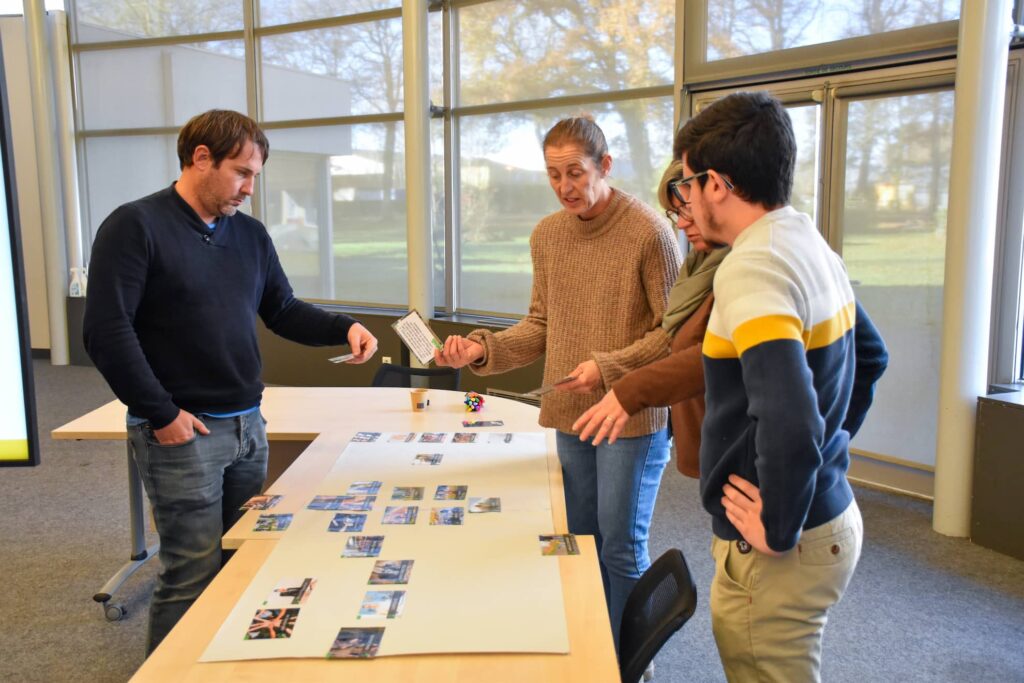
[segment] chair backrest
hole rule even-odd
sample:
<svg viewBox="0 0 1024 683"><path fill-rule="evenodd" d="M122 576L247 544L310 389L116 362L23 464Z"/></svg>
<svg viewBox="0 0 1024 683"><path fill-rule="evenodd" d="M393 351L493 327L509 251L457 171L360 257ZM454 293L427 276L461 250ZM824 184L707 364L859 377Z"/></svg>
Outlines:
<svg viewBox="0 0 1024 683"><path fill-rule="evenodd" d="M460 370L453 368L414 368L384 363L379 368L372 381L372 387L412 387L411 376L421 376L426 377L429 388L438 389L459 390Z"/></svg>
<svg viewBox="0 0 1024 683"><path fill-rule="evenodd" d="M625 606L621 626L619 650L620 674L623 683L637 683L642 677L647 666L669 638L685 624L695 611L697 603L697 594L695 585L681 549L670 549L655 561L641 577L630 593Z"/></svg>

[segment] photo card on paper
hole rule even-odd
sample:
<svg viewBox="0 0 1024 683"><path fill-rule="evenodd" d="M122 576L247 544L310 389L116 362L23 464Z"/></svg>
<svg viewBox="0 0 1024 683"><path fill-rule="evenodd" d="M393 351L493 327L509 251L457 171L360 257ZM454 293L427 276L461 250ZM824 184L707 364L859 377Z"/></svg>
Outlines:
<svg viewBox="0 0 1024 683"><path fill-rule="evenodd" d="M409 443L415 441L417 433L415 432L410 432L408 433L395 433L391 434L388 440L391 443Z"/></svg>
<svg viewBox="0 0 1024 683"><path fill-rule="evenodd" d="M384 627L365 628L349 627L342 627L337 636L327 655L327 659L342 658L372 658L377 655L384 632Z"/></svg>
<svg viewBox="0 0 1024 683"><path fill-rule="evenodd" d="M419 453L415 455L412 465L419 465L436 466L440 464L443 458L443 454L439 453Z"/></svg>
<svg viewBox="0 0 1024 683"><path fill-rule="evenodd" d="M376 585L401 584L408 584L414 562L414 560L378 560L375 563L367 584Z"/></svg>
<svg viewBox="0 0 1024 683"><path fill-rule="evenodd" d="M418 516L418 506L387 506L382 519L382 524L408 525L415 524Z"/></svg>
<svg viewBox="0 0 1024 683"><path fill-rule="evenodd" d="M330 522L327 530L330 532L359 532L363 530L367 515L355 513L336 513Z"/></svg>
<svg viewBox="0 0 1024 683"><path fill-rule="evenodd" d="M447 437L447 433L443 432L441 433L425 432L420 435L419 442L422 443L443 443Z"/></svg>
<svg viewBox="0 0 1024 683"><path fill-rule="evenodd" d="M338 496L316 495L313 500L308 503L307 509L314 510L340 510L343 496Z"/></svg>
<svg viewBox="0 0 1024 683"><path fill-rule="evenodd" d="M391 591L368 591L365 595L357 617L358 619L371 618L382 618L393 619L401 615L404 608L406 591L402 590L395 590Z"/></svg>
<svg viewBox="0 0 1024 683"><path fill-rule="evenodd" d="M468 509L468 513L472 514L477 513L494 513L501 512L501 499L498 497L482 497L478 498L474 497L469 499Z"/></svg>
<svg viewBox="0 0 1024 683"><path fill-rule="evenodd" d="M372 536L352 536L347 538L346 544L341 556L345 558L362 557L378 557L382 547L384 536L378 535Z"/></svg>
<svg viewBox="0 0 1024 683"><path fill-rule="evenodd" d="M469 488L465 485L439 485L436 490L433 500L465 500Z"/></svg>
<svg viewBox="0 0 1024 683"><path fill-rule="evenodd" d="M480 434L476 433L468 432L457 432L453 434L452 444L461 444L476 443Z"/></svg>
<svg viewBox="0 0 1024 683"><path fill-rule="evenodd" d="M308 598L316 584L316 579L312 578L297 579L293 578L287 578L279 581L271 593L264 602L265 607L283 607L304 604Z"/></svg>
<svg viewBox="0 0 1024 683"><path fill-rule="evenodd" d="M492 444L511 443L513 439L513 433L490 433L488 436L488 444Z"/></svg>
<svg viewBox="0 0 1024 683"><path fill-rule="evenodd" d="M274 514L260 515L257 520L255 525L252 531L260 532L283 531L289 527L293 518L293 514L288 513L286 514Z"/></svg>
<svg viewBox="0 0 1024 683"><path fill-rule="evenodd" d="M340 501L340 505L337 509L342 511L363 512L371 510L376 500L376 495L346 495L339 497Z"/></svg>
<svg viewBox="0 0 1024 683"><path fill-rule="evenodd" d="M488 427L497 427L505 425L502 419L492 420L472 419L470 420L463 420L462 423L463 427L467 428Z"/></svg>
<svg viewBox="0 0 1024 683"><path fill-rule="evenodd" d="M358 481L352 483L349 487L347 493L350 494L358 494L371 495L379 493L382 483L381 481Z"/></svg>
<svg viewBox="0 0 1024 683"><path fill-rule="evenodd" d="M576 540L574 534L554 534L550 535L539 535L541 554L546 556L563 555L579 555L579 548Z"/></svg>
<svg viewBox="0 0 1024 683"><path fill-rule="evenodd" d="M464 516L464 507L448 507L444 508L431 508L430 525L462 525Z"/></svg>
<svg viewBox="0 0 1024 683"><path fill-rule="evenodd" d="M245 635L244 640L281 639L291 637L300 612L299 608L284 608L282 609L261 609L257 611Z"/></svg>
<svg viewBox="0 0 1024 683"><path fill-rule="evenodd" d="M375 442L383 435L379 432L358 432L352 437L351 442L358 443L370 443Z"/></svg>
<svg viewBox="0 0 1024 683"><path fill-rule="evenodd" d="M240 506L240 510L266 510L272 508L284 497L280 495L256 495L251 498Z"/></svg>
<svg viewBox="0 0 1024 683"><path fill-rule="evenodd" d="M424 487L420 486L395 486L391 498L393 500L422 500L424 493Z"/></svg>

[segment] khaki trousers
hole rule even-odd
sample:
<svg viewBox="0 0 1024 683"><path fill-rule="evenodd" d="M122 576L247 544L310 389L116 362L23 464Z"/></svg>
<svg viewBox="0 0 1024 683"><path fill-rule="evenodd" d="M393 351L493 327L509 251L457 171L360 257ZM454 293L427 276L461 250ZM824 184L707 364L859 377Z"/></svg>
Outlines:
<svg viewBox="0 0 1024 683"><path fill-rule="evenodd" d="M713 536L712 551L716 569L711 588L710 603L713 631L726 676L731 683L774 681L782 683L820 682L821 642L829 608L840 600L852 576L861 552L864 525L855 500L843 513L823 525L803 531L797 547L778 557L763 555L742 541L728 542Z"/></svg>

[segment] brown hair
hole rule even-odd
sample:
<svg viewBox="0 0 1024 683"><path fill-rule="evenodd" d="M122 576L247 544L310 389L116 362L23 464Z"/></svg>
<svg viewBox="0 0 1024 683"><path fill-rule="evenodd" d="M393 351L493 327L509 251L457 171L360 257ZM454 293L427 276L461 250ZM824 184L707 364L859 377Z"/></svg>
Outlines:
<svg viewBox="0 0 1024 683"><path fill-rule="evenodd" d="M219 165L224 158L234 158L249 140L260 149L264 164L269 156L269 144L265 135L253 119L235 111L213 109L193 117L186 123L179 133L177 144L177 154L182 169L192 165L192 159L197 146L204 145L209 149L215 167Z"/></svg>
<svg viewBox="0 0 1024 683"><path fill-rule="evenodd" d="M669 188L669 183L684 177L684 167L682 161L677 160L673 160L666 168L659 184L658 191L658 199L660 204L664 209L668 210L677 211L676 207L672 204Z"/></svg>
<svg viewBox="0 0 1024 683"><path fill-rule="evenodd" d="M603 132L590 114L563 119L556 123L547 133L543 141L543 149L553 146L559 146L569 144L577 145L599 165L608 154L607 143Z"/></svg>

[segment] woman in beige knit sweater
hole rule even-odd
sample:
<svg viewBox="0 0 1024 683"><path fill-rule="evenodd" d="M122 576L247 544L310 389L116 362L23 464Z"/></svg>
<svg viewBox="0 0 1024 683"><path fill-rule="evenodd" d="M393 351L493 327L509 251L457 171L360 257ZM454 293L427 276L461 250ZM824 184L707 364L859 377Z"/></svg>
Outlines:
<svg viewBox="0 0 1024 683"><path fill-rule="evenodd" d="M603 133L591 119L578 117L560 121L546 135L543 146L549 181L563 209L540 220L530 239L534 283L528 315L514 326L498 333L478 329L466 337L450 336L435 357L439 365L464 366L481 375L503 372L529 364L545 353L544 384L569 376L574 378L542 398L540 425L556 429L570 532L596 536L610 618L616 645L624 603L633 585L650 564L647 541L650 521L663 469L669 458L665 408L644 408L627 420L616 443L597 446L581 441L571 428L576 417L600 400L611 385L628 372L666 356L670 339L659 323L681 259L675 233L662 216L632 196L610 187L606 181L612 162Z"/></svg>

